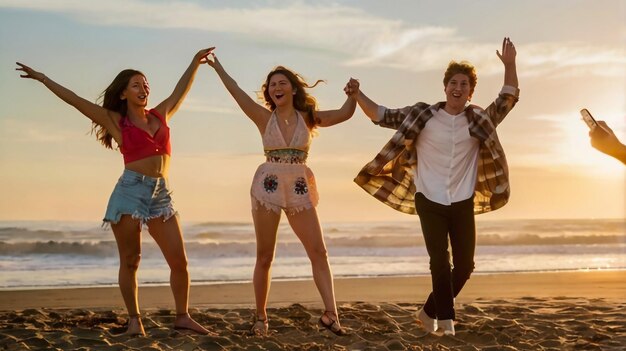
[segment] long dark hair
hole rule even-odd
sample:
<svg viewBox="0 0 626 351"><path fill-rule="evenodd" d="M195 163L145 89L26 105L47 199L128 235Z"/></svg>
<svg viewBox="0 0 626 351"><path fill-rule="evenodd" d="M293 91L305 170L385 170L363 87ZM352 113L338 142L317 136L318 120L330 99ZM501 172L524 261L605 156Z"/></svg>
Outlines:
<svg viewBox="0 0 626 351"><path fill-rule="evenodd" d="M293 98L293 104L295 109L301 111L306 112L309 117L305 119L310 129L313 129L319 122L313 115L313 111L317 110L317 100L306 92L305 88L314 88L319 83L325 81L321 80L317 80L312 86L308 84L303 77L283 66L277 66L269 73L264 84L262 86L262 93L265 104L271 111L275 110L276 106L269 94L269 83L272 77L276 74L283 74L289 81L296 92Z"/></svg>
<svg viewBox="0 0 626 351"><path fill-rule="evenodd" d="M146 76L142 72L132 69L125 69L118 74L106 89L102 92L97 101L102 101L101 106L108 110L119 113L123 117L127 115L127 101L120 98L121 94L127 87L131 78L136 75ZM113 149L112 142L112 135L102 126L94 122L92 125L92 134L96 134L96 139L107 148Z"/></svg>

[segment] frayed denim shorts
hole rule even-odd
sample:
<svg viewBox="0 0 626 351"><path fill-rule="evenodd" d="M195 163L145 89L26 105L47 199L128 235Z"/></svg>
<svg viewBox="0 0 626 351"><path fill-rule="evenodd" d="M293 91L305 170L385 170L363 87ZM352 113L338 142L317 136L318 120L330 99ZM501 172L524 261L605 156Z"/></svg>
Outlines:
<svg viewBox="0 0 626 351"><path fill-rule="evenodd" d="M164 222L177 214L173 207L168 179L162 177L158 178L151 177L126 169L119 179L110 197L105 215L103 221L104 223L115 224L119 222L122 215L126 214L131 215L133 219L139 219L142 224L146 224L149 220L162 217Z"/></svg>

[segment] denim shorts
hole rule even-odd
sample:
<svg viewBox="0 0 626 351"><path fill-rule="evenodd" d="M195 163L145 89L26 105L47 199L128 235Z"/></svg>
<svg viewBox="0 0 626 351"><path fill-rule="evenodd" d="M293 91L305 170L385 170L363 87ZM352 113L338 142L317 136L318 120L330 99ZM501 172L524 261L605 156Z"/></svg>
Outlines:
<svg viewBox="0 0 626 351"><path fill-rule="evenodd" d="M146 224L150 220L156 218L163 217L163 222L178 214L174 209L168 182L167 178L157 178L151 177L126 169L119 179L110 197L103 222L115 224L119 222L122 215L129 214L132 218L140 220L142 224Z"/></svg>

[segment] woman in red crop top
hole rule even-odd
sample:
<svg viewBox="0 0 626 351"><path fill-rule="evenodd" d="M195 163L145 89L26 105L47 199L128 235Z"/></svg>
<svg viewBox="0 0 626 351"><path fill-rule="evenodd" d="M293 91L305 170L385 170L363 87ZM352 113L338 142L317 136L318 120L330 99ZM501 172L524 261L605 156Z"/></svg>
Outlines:
<svg viewBox="0 0 626 351"><path fill-rule="evenodd" d="M181 229L171 199L167 177L171 152L167 122L177 110L190 88L199 65L204 62L214 48L199 50L180 79L171 95L153 109L146 110L150 89L146 78L141 72L128 69L120 72L102 94L102 106L90 102L50 79L46 75L18 62L16 70L24 72L20 77L33 79L42 83L53 93L92 120L97 139L106 147L113 149L112 140L116 142L124 158L125 168L110 198L104 221L110 224L116 240L120 257L119 284L129 316L127 335L145 335L138 305L137 271L141 255L141 229L144 224L160 248L171 270L170 283L174 296L177 314L174 323L174 329L188 329L201 334L212 333L191 318L188 312L188 298L190 282L187 266L187 259Z"/></svg>

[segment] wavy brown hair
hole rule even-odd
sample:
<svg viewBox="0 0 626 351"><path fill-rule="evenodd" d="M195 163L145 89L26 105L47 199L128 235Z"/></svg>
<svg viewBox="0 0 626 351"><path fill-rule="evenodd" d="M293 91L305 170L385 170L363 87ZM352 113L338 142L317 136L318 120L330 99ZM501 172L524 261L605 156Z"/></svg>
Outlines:
<svg viewBox="0 0 626 351"><path fill-rule="evenodd" d="M313 88L324 80L317 80L314 85L309 85L303 77L287 68L283 66L277 66L269 73L264 84L262 86L262 93L265 104L271 111L275 110L276 106L269 94L269 83L272 77L276 74L282 74L290 81L291 85L296 91L296 92L293 98L293 105L296 110L305 112L308 116L305 120L310 130L314 128L320 122L313 117L313 113L317 108L317 102L315 98L306 92L305 88Z"/></svg>
<svg viewBox="0 0 626 351"><path fill-rule="evenodd" d="M446 87L451 78L455 75L460 73L465 75L469 78L470 88L470 92L469 96L471 97L477 84L477 76L475 68L472 64L466 61L457 62L455 61L451 61L448 66L443 78L444 87Z"/></svg>
<svg viewBox="0 0 626 351"><path fill-rule="evenodd" d="M136 75L146 76L142 72L132 69L125 69L119 73L110 84L102 93L98 98L97 103L102 102L101 106L108 110L119 113L123 117L127 115L127 101L120 98L121 94L127 87L131 78ZM94 122L92 125L92 134L95 133L97 140L107 148L113 149L112 142L112 135L102 126Z"/></svg>

